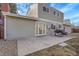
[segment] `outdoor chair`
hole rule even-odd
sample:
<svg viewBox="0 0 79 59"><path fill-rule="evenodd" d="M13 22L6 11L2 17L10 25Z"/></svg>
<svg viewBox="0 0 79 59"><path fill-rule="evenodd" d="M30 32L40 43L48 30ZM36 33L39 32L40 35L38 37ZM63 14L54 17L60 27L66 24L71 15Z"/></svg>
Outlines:
<svg viewBox="0 0 79 59"><path fill-rule="evenodd" d="M54 31L55 35L56 36L60 36L67 35L67 32L63 30L57 29Z"/></svg>

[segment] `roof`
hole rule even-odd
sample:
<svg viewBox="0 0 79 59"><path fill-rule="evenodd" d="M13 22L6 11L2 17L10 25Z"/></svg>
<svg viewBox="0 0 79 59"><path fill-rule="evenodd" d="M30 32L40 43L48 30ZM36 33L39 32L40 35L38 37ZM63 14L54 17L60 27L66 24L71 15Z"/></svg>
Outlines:
<svg viewBox="0 0 79 59"><path fill-rule="evenodd" d="M64 20L63 25L66 26L71 26L71 24L69 20Z"/></svg>
<svg viewBox="0 0 79 59"><path fill-rule="evenodd" d="M71 25L65 24L62 25L66 26L71 27Z"/></svg>
<svg viewBox="0 0 79 59"><path fill-rule="evenodd" d="M18 18L27 19L35 21L37 21L38 18L26 16L19 15L11 13L8 13L4 15L7 16L14 17Z"/></svg>

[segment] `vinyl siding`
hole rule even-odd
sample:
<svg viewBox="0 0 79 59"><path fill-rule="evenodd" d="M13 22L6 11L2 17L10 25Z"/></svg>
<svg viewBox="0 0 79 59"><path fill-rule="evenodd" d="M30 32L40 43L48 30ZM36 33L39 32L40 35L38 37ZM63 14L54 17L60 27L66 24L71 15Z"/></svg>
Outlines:
<svg viewBox="0 0 79 59"><path fill-rule="evenodd" d="M7 39L11 39L22 38L30 37L35 35L35 21L33 21L26 19L16 18L10 17L6 17L7 21L6 19L6 31Z"/></svg>

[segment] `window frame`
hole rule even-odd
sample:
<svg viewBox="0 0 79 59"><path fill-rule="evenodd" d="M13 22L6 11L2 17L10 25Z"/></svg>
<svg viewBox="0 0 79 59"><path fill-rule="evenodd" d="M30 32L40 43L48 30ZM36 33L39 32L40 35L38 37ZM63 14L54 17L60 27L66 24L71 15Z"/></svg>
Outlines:
<svg viewBox="0 0 79 59"><path fill-rule="evenodd" d="M55 14L53 15L56 15L56 11L52 12Z"/></svg>
<svg viewBox="0 0 79 59"><path fill-rule="evenodd" d="M43 6L43 11L46 12L46 8L47 7Z"/></svg>
<svg viewBox="0 0 79 59"><path fill-rule="evenodd" d="M35 36L47 35L46 34L46 26L47 28L46 23L38 22L37 22L35 24ZM41 26L42 24L42 30L41 28L42 32L40 35L40 30L39 29ZM44 25L44 26L43 27L43 25ZM45 32L44 33L44 31L45 31Z"/></svg>
<svg viewBox="0 0 79 59"><path fill-rule="evenodd" d="M53 24L51 24L51 29L55 29L55 25Z"/></svg>
<svg viewBox="0 0 79 59"><path fill-rule="evenodd" d="M49 8L47 8L47 12L49 13Z"/></svg>

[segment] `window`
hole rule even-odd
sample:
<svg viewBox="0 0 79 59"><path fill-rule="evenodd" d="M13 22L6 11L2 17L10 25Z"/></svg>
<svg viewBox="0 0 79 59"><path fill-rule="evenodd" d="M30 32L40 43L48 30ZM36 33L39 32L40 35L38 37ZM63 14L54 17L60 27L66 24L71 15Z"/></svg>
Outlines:
<svg viewBox="0 0 79 59"><path fill-rule="evenodd" d="M65 31L65 26L63 28Z"/></svg>
<svg viewBox="0 0 79 59"><path fill-rule="evenodd" d="M51 29L55 29L55 25L51 24Z"/></svg>
<svg viewBox="0 0 79 59"><path fill-rule="evenodd" d="M47 8L47 12L49 13L49 8Z"/></svg>
<svg viewBox="0 0 79 59"><path fill-rule="evenodd" d="M46 11L46 7L43 7L43 11Z"/></svg>
<svg viewBox="0 0 79 59"><path fill-rule="evenodd" d="M61 25L59 25L59 28L61 28Z"/></svg>
<svg viewBox="0 0 79 59"><path fill-rule="evenodd" d="M54 15L56 15L56 12L54 10Z"/></svg>
<svg viewBox="0 0 79 59"><path fill-rule="evenodd" d="M49 12L49 8L43 7L43 11L50 13Z"/></svg>

